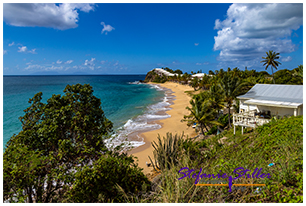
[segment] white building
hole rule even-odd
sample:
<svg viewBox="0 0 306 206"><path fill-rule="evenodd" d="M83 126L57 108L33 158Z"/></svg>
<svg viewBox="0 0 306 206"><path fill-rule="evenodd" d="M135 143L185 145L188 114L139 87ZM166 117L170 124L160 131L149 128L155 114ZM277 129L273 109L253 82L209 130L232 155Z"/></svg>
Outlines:
<svg viewBox="0 0 306 206"><path fill-rule="evenodd" d="M195 78L196 77L200 79L201 79L205 76L208 75L209 76L213 76L208 74L202 73L196 73L198 74L194 74L190 77Z"/></svg>
<svg viewBox="0 0 306 206"><path fill-rule="evenodd" d="M240 101L239 114L233 114L234 131L235 134L235 126L250 127L255 127L263 124L269 122L269 119L273 117L292 116L303 115L303 85L288 85L266 84L257 84L245 94L237 97Z"/></svg>
<svg viewBox="0 0 306 206"><path fill-rule="evenodd" d="M174 74L167 71L161 68L156 68L151 71L155 71L157 74L161 75L170 76L175 76L178 74Z"/></svg>

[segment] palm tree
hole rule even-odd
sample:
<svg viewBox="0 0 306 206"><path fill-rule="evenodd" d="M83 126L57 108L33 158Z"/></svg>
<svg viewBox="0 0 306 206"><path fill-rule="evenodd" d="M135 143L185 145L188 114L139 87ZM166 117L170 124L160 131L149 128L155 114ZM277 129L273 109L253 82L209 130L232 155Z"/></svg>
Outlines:
<svg viewBox="0 0 306 206"><path fill-rule="evenodd" d="M209 89L210 85L210 83L209 82L211 77L207 75L204 75L202 79L202 80L199 81L199 87L203 89L201 90Z"/></svg>
<svg viewBox="0 0 306 206"><path fill-rule="evenodd" d="M295 74L294 72L295 75L303 78L303 65L299 65L295 70Z"/></svg>
<svg viewBox="0 0 306 206"><path fill-rule="evenodd" d="M214 84L214 85L211 86L208 92L208 96L207 100L211 105L211 107L215 110L217 114L215 118L216 122L218 120L219 116L220 110L225 107L222 92L219 86L218 86ZM219 131L222 130L222 128L221 130L218 124L218 127L217 127Z"/></svg>
<svg viewBox="0 0 306 206"><path fill-rule="evenodd" d="M209 101L211 105L211 107L216 110L218 115L219 113L219 112L223 107L224 109L224 103L221 88L216 85L212 85L209 90L208 92L208 96L207 101Z"/></svg>
<svg viewBox="0 0 306 206"><path fill-rule="evenodd" d="M234 101L236 97L241 94L242 89L245 84L246 83L242 83L238 77L226 74L224 74L223 78L220 80L219 85L223 94L224 98L224 102L227 104L228 112L228 120L229 126L231 129L230 118L230 108L232 107L233 99Z"/></svg>
<svg viewBox="0 0 306 206"><path fill-rule="evenodd" d="M186 107L186 109L190 111L190 115L184 115L184 119L181 121L187 121L187 125L190 126L194 124L194 123L198 124L201 130L202 134L204 134L204 128L205 128L207 132L208 130L207 126L216 125L220 125L222 124L214 120L215 118L215 113L213 109L211 107L210 103L206 101L204 101L198 96L195 97L195 98L190 101L190 103L192 107Z"/></svg>
<svg viewBox="0 0 306 206"><path fill-rule="evenodd" d="M197 77L194 77L191 81L191 85L194 89L195 92L196 90L197 89L199 85L199 81Z"/></svg>
<svg viewBox="0 0 306 206"><path fill-rule="evenodd" d="M277 70L278 65L282 63L279 62L275 60L280 58L279 57L278 55L281 53L276 53L272 51L274 50L269 50L269 54L268 52L266 52L267 56L266 57L262 57L262 59L265 59L260 62L265 64L262 65L264 66L266 65L265 69L267 70L268 67L271 66L272 74L273 83L275 84L273 69L273 67Z"/></svg>

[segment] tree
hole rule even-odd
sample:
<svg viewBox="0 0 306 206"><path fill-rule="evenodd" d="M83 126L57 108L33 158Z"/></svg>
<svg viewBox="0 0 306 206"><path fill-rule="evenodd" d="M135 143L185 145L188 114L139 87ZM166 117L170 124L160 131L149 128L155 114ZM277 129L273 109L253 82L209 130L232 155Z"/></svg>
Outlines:
<svg viewBox="0 0 306 206"><path fill-rule="evenodd" d="M132 156L125 153L116 153L109 152L101 157L90 166L85 166L79 169L75 175L75 181L73 187L65 194L65 202L95 203L102 202L124 202L126 201L120 193L124 192L127 193L137 194L141 192L145 192L149 189L150 183L146 176L142 173L142 169L137 166L137 164Z"/></svg>
<svg viewBox="0 0 306 206"><path fill-rule="evenodd" d="M205 128L207 132L208 130L207 126L216 125L220 125L220 123L216 121L215 120L215 112L212 108L209 102L205 101L198 96L195 96L195 98L189 101L192 107L186 107L186 109L190 111L190 115L184 115L184 119L181 121L187 121L187 125L190 126L194 124L194 123L198 124L201 130L202 134L204 134L204 128Z"/></svg>
<svg viewBox="0 0 306 206"><path fill-rule="evenodd" d="M204 75L200 81L199 82L199 87L203 89L201 90L209 89L211 85L210 81L212 77L211 77L208 75Z"/></svg>
<svg viewBox="0 0 306 206"><path fill-rule="evenodd" d="M280 58L279 57L278 55L281 53L276 53L272 51L274 50L269 50L269 52L266 52L267 56L266 57L262 57L262 59L265 59L260 62L265 64L262 65L264 66L266 65L265 69L266 71L268 67L271 66L272 75L273 83L275 84L273 69L273 66L277 71L277 68L281 63L275 60Z"/></svg>
<svg viewBox="0 0 306 206"><path fill-rule="evenodd" d="M209 70L209 75L214 75L215 73L211 70Z"/></svg>
<svg viewBox="0 0 306 206"><path fill-rule="evenodd" d="M224 97L224 101L227 103L228 113L228 122L230 127L231 127L230 120L230 108L232 107L232 103L235 98L239 95L241 94L241 90L244 85L237 76L227 75L229 74L224 74L223 78L220 80L219 85L222 91Z"/></svg>
<svg viewBox="0 0 306 206"><path fill-rule="evenodd" d="M112 130L112 124L105 116L101 106L101 101L93 95L93 91L91 86L87 84L83 85L78 84L76 85L67 85L64 91L65 95L53 95L46 103L42 103L42 92L38 93L28 102L32 105L25 110L25 115L19 118L22 124L22 131L17 135L12 136L8 142L4 155L3 173L5 178L4 185L4 195L5 199L30 202L56 202L61 193L73 185L75 172L78 168L88 165L97 160L106 152L106 148L104 144L104 139Z"/></svg>
<svg viewBox="0 0 306 206"><path fill-rule="evenodd" d="M301 77L303 80L303 65L299 65L295 70L295 71L294 75Z"/></svg>
<svg viewBox="0 0 306 206"><path fill-rule="evenodd" d="M219 114L219 112L223 107L224 109L224 103L223 99L222 92L221 88L216 85L212 85L209 90L208 93L207 97L207 101L209 101L212 108L216 111L217 111L217 114Z"/></svg>
<svg viewBox="0 0 306 206"><path fill-rule="evenodd" d="M183 72L179 69L178 69L174 71L174 73L181 74L183 74Z"/></svg>
<svg viewBox="0 0 306 206"><path fill-rule="evenodd" d="M194 89L195 92L196 90L199 85L199 81L197 77L194 77L191 81L191 85Z"/></svg>

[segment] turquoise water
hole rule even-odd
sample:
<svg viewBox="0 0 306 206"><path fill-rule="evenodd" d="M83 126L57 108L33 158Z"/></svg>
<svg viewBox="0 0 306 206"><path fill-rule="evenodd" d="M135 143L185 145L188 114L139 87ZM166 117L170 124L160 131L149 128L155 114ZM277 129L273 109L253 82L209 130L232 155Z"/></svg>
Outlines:
<svg viewBox="0 0 306 206"><path fill-rule="evenodd" d="M138 84L134 81L144 80L145 75L103 75L99 76L4 76L3 103L3 143L4 149L7 142L13 134L18 134L22 128L18 117L25 115L23 110L30 106L28 100L33 97L37 92L43 92L43 103L54 94L64 94L63 91L67 84L90 84L93 88L95 96L101 99L102 108L107 118L113 122L115 130L120 130L120 138L117 138L117 143L122 142L125 137L134 132L149 129L158 129L160 126L156 124L150 124L149 120L167 118L168 116L164 114L155 114L159 111L166 111L165 106L169 105L165 96L165 91L157 86L153 86L145 84ZM134 141L136 147L145 143L142 140Z"/></svg>

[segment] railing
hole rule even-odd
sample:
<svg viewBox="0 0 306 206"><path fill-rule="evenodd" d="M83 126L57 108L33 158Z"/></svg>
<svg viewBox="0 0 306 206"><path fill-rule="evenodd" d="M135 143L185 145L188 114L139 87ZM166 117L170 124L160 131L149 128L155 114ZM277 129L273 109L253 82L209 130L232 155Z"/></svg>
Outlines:
<svg viewBox="0 0 306 206"><path fill-rule="evenodd" d="M233 124L237 126L252 127L254 128L270 122L270 119L258 118L259 117L250 116L253 114L247 113L243 113L235 114L234 112L233 117Z"/></svg>

